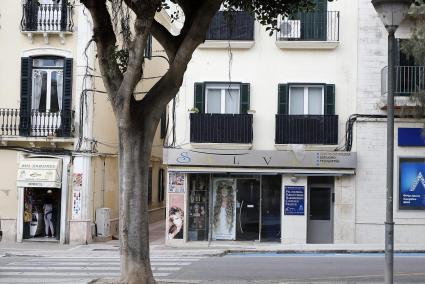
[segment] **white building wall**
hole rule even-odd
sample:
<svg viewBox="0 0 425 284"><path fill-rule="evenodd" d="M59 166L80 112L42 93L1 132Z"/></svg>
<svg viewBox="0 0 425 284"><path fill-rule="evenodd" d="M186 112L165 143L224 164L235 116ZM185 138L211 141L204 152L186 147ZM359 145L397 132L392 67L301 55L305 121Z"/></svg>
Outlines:
<svg viewBox="0 0 425 284"><path fill-rule="evenodd" d="M336 85L336 112L339 116L339 141L342 141L346 118L355 111L357 48L357 1L337 1L328 4L328 11L340 11L340 42L338 48L329 50L307 49L300 49L284 50L276 47L276 36L270 37L262 25L255 23L255 42L253 47L249 49L204 49L198 48L195 52L186 72L183 84L176 99L176 145L189 147L190 137L190 124L188 110L193 107L194 83L206 81L229 81L250 83L250 108L255 110L253 126L253 150L274 150L275 122L275 113L277 115L278 83L298 82L307 83L327 83Z"/></svg>
<svg viewBox="0 0 425 284"><path fill-rule="evenodd" d="M384 243L384 228L386 205L386 147L387 143L386 128L386 118L381 119L359 119L356 123L354 129L354 149L358 156L358 162L356 175L355 212L355 243ZM381 109L387 99L381 95L381 69L387 65L388 56L387 49L387 32L369 0L359 0L358 65L358 72L356 112L362 114L380 114L385 115L386 111ZM416 210L398 210L399 185L398 166L399 157L425 157L425 149L420 147L397 147L397 141L398 127L423 127L423 123L406 119L396 120L395 126L394 181L394 210L395 232L395 243L424 243L424 236L420 232L425 224L425 212ZM405 20L397 31L396 38L408 38L410 33L411 21ZM396 104L404 99L396 98Z"/></svg>

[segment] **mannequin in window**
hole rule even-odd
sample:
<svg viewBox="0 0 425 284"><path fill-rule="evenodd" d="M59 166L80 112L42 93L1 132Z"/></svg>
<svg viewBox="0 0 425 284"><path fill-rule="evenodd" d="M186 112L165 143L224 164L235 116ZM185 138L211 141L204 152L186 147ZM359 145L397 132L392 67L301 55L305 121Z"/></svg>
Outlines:
<svg viewBox="0 0 425 284"><path fill-rule="evenodd" d="M49 229L50 227L51 237L53 237L54 239L55 235L53 221L53 208L52 201L50 197L47 197L44 202L43 208L45 225L45 237L49 237Z"/></svg>

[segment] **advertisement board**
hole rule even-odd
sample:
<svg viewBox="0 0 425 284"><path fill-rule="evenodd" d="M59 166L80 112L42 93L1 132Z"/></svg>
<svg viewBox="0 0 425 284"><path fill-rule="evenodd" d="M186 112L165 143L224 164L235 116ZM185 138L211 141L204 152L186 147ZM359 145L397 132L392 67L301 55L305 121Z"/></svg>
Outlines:
<svg viewBox="0 0 425 284"><path fill-rule="evenodd" d="M284 215L304 215L305 213L304 198L305 200L305 190L304 186L285 186L284 207Z"/></svg>
<svg viewBox="0 0 425 284"><path fill-rule="evenodd" d="M399 208L402 210L425 210L425 177L424 179L425 171L425 158L401 158L399 165Z"/></svg>

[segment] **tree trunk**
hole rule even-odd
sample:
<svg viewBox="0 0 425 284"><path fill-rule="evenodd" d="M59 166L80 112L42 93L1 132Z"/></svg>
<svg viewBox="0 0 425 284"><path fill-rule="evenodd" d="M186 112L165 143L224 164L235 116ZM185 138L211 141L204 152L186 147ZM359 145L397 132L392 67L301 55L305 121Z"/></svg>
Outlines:
<svg viewBox="0 0 425 284"><path fill-rule="evenodd" d="M119 127L120 197L120 233L121 283L129 283L145 284L156 283L153 276L150 264L149 253L149 231L148 208L148 179L150 159L152 145L155 132L147 130L152 127L154 123L148 123L148 119L138 118L137 122L145 126L140 126L130 122L130 118L125 120L119 119ZM120 125L123 121L125 125Z"/></svg>

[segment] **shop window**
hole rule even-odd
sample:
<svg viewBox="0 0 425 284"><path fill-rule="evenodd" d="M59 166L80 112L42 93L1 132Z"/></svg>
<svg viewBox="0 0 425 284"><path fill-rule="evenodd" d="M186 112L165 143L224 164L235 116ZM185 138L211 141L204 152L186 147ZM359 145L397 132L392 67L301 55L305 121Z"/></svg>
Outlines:
<svg viewBox="0 0 425 284"><path fill-rule="evenodd" d="M189 192L189 241L203 241L208 240L208 217L209 195L209 175L205 174L198 174L196 175L191 175L189 182L190 187Z"/></svg>

